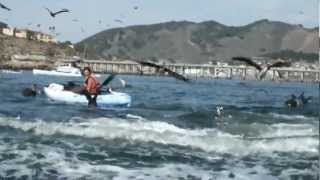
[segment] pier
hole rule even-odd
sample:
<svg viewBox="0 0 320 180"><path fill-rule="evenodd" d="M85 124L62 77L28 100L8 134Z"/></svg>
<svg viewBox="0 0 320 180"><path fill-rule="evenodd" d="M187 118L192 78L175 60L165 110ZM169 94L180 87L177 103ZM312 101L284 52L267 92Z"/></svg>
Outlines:
<svg viewBox="0 0 320 180"><path fill-rule="evenodd" d="M191 79L214 79L237 80L256 80L256 76L257 72L255 68L244 66L221 66L206 64L159 64L172 70ZM155 68L144 66L140 64L133 61L115 61L93 60L83 60L77 64L82 68L86 66L91 67L94 72L99 73L103 73L108 74L112 73L117 74L121 74L161 76L167 74L157 72ZM290 68L272 68L268 73L264 80L277 81L286 81L309 82L320 82L320 69L316 70L305 70Z"/></svg>

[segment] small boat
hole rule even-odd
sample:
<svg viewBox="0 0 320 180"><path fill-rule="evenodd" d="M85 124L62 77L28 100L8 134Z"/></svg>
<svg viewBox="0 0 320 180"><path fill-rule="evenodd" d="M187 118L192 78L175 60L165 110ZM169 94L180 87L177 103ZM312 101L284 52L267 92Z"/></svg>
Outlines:
<svg viewBox="0 0 320 180"><path fill-rule="evenodd" d="M71 64L64 64L66 65L61 65L55 68L55 70L44 70L34 69L33 72L34 75L44 75L61 76L66 76L77 77L81 77L82 75L80 69L72 66Z"/></svg>
<svg viewBox="0 0 320 180"><path fill-rule="evenodd" d="M4 69L0 71L1 73L10 74L21 74L22 72L22 70L17 71L13 70Z"/></svg>
<svg viewBox="0 0 320 180"><path fill-rule="evenodd" d="M64 86L60 84L52 83L47 87L44 87L44 92L49 98L51 100L58 102L72 104L83 104L87 106L88 102L85 96L80 94L75 93L71 91L64 90ZM111 107L115 106L128 107L131 105L131 96L125 93L117 92L112 91L112 92L105 94L98 95L97 100L97 106L100 107Z"/></svg>
<svg viewBox="0 0 320 180"><path fill-rule="evenodd" d="M77 77L81 77L82 75L81 70L79 68L71 66L73 65L71 64L64 64L55 68L55 70L44 70L34 69L33 72L34 75L43 75L60 76ZM100 75L95 74L96 77L100 77Z"/></svg>

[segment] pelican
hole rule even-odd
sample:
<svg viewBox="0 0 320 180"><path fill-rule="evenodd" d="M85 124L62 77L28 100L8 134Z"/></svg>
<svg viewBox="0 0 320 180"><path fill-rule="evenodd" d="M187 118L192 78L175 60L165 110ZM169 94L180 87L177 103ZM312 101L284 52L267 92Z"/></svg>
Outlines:
<svg viewBox="0 0 320 180"><path fill-rule="evenodd" d="M11 9L4 5L5 4L0 3L0 8L4 9L8 11L11 11Z"/></svg>
<svg viewBox="0 0 320 180"><path fill-rule="evenodd" d="M65 9L61 9L60 11L54 12L47 8L45 8L50 14L50 16L54 18L55 16L61 13L71 12L69 11L71 10Z"/></svg>
<svg viewBox="0 0 320 180"><path fill-rule="evenodd" d="M157 72L166 72L171 76L179 80L187 82L188 80L189 82L189 79L173 71L166 67L159 65L149 62L143 61L137 61L136 59L136 62L144 66L154 67L155 68Z"/></svg>
<svg viewBox="0 0 320 180"><path fill-rule="evenodd" d="M251 66L255 67L259 72L257 78L260 80L264 79L267 73L271 68L278 67L287 67L291 65L291 63L289 62L280 60L275 62L271 64L267 64L264 66L262 66L258 64L251 59L246 57L233 57L232 60L244 62L248 65ZM279 75L281 74L279 73L278 73Z"/></svg>

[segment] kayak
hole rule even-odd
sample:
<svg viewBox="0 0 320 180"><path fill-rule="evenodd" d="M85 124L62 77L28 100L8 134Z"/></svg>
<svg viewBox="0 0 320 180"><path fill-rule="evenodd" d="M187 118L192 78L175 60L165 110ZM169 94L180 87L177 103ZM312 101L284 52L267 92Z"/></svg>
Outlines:
<svg viewBox="0 0 320 180"><path fill-rule="evenodd" d="M88 102L85 96L80 94L75 93L71 91L64 90L64 86L60 84L53 83L48 86L49 87L44 87L44 92L49 99L58 102L66 103L71 104L83 104L87 106ZM98 95L97 100L97 106L100 107L120 106L129 107L131 104L131 96L125 93L117 92L112 91L112 92L105 94Z"/></svg>

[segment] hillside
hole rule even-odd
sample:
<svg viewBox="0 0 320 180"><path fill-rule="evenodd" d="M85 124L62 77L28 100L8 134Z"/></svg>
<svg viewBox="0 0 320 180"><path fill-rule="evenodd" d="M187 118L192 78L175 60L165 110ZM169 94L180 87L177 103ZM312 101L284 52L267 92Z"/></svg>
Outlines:
<svg viewBox="0 0 320 180"><path fill-rule="evenodd" d="M110 29L99 33L85 39L77 44L77 49L83 52L85 48L91 58L109 58L113 56L122 57L161 59L167 59L172 62L189 63L205 63L216 60L222 61L227 60L234 56L256 56L287 57L291 58L300 57L306 57L312 60L317 57L319 46L318 28L311 29L305 28L300 25L294 25L281 22L277 22L265 20L261 20L241 27L227 26L214 21L210 21L199 23L185 21L177 22L171 22L149 25L132 26L123 28ZM297 54L301 55L303 56L295 56Z"/></svg>
<svg viewBox="0 0 320 180"><path fill-rule="evenodd" d="M71 48L65 44L58 44L41 42L33 40L28 40L26 39L13 37L0 34L0 68L19 68L17 69L23 68L44 67L48 67L55 61L61 57L67 56L71 56L76 54L75 50ZM14 55L29 55L39 55L47 57L47 61L41 62L36 63L36 62L32 63L24 62L12 62L10 58Z"/></svg>

